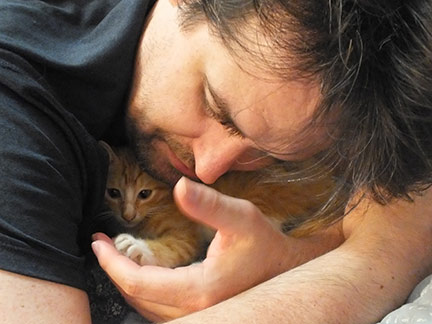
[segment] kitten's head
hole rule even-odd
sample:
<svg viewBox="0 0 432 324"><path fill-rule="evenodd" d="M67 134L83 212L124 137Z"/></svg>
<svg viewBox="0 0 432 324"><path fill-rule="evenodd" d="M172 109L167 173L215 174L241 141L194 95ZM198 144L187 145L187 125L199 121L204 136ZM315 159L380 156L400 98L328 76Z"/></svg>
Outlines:
<svg viewBox="0 0 432 324"><path fill-rule="evenodd" d="M101 141L100 144L108 152L110 160L105 196L105 201L119 222L126 227L134 227L141 224L149 219L155 211L161 208L162 201L171 198L171 190L169 186L153 178L140 168L131 150L124 148L112 148L106 143Z"/></svg>

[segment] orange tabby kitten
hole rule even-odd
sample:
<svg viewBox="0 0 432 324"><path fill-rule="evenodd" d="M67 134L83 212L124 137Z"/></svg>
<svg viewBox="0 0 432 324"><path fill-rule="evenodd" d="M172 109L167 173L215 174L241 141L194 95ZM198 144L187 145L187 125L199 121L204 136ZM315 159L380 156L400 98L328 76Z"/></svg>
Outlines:
<svg viewBox="0 0 432 324"><path fill-rule="evenodd" d="M101 142L102 146L106 149L110 157L110 162L105 199L106 203L112 210L116 218L128 229L128 233L118 235L114 240L114 244L119 251L141 265L156 265L170 267L189 264L196 260L201 254L214 235L214 231L183 216L177 208L172 197L172 188L165 184L156 180L140 169L134 156L128 148L111 148L108 144ZM309 184L287 183L273 183L262 181L266 179L262 172L231 172L220 178L212 187L225 194L251 201L261 210L276 227L285 232L291 229L320 207L327 197L324 193L329 191L332 185L330 179ZM300 230L290 232L297 236L305 234Z"/></svg>

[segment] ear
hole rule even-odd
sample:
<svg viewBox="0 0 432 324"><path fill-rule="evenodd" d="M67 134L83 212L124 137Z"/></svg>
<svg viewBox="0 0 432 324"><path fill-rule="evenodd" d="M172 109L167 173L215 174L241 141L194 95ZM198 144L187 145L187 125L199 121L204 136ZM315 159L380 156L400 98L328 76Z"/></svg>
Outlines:
<svg viewBox="0 0 432 324"><path fill-rule="evenodd" d="M103 147L108 154L109 156L110 163L112 163L118 159L117 155L115 153L109 144L101 140L97 143L102 147Z"/></svg>

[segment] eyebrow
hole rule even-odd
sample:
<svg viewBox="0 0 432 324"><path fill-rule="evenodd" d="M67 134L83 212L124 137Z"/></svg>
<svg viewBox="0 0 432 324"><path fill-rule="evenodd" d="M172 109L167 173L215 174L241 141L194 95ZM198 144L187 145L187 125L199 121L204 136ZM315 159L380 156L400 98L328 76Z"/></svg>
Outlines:
<svg viewBox="0 0 432 324"><path fill-rule="evenodd" d="M231 114L232 110L226 100L219 95L209 82L206 76L204 76L204 83L212 97L217 109L215 113L216 117L221 124L229 127L233 129L244 137L247 137L240 129L236 124Z"/></svg>

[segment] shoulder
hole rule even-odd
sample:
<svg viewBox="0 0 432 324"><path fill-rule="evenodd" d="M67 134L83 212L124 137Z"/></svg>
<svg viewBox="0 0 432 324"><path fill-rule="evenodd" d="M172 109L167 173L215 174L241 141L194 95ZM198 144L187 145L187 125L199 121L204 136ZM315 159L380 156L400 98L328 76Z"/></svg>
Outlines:
<svg viewBox="0 0 432 324"><path fill-rule="evenodd" d="M25 64L33 70L32 78L40 83L44 82L44 87L64 109L72 113L87 129L95 137L100 136L111 123L124 105L133 71L136 46L140 37L146 16L151 7L151 1L127 0L101 0L79 1L65 0L53 2L37 1L8 0L0 2L0 51L0 60L5 57L3 53L10 53L20 58L20 67ZM5 59L10 65L10 57ZM20 90L24 88L19 84Z"/></svg>

